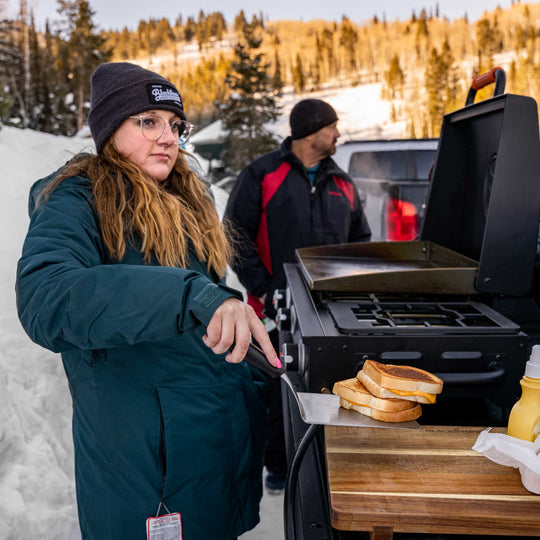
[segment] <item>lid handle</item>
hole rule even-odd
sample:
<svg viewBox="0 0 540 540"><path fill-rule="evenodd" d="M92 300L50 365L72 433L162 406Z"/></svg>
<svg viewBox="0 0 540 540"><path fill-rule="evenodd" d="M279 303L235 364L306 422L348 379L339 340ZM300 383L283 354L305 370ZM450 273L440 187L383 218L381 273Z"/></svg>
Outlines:
<svg viewBox="0 0 540 540"><path fill-rule="evenodd" d="M504 93L506 78L505 70L500 67L494 67L489 72L476 76L473 80L466 99L466 105L473 104L477 91L495 82L495 87L493 97Z"/></svg>

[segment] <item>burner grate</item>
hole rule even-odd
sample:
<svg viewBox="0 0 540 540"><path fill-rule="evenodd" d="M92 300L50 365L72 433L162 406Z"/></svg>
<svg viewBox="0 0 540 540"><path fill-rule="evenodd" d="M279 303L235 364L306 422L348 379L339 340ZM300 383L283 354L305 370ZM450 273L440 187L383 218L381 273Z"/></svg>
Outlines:
<svg viewBox="0 0 540 540"><path fill-rule="evenodd" d="M442 333L466 333L477 332L484 333L489 332L514 333L519 330L519 326L505 318L490 308L480 303L468 302L407 301L401 302L379 300L374 294L370 297L353 302L328 302L328 308L340 332L349 334L362 333L369 331L387 333L429 332Z"/></svg>

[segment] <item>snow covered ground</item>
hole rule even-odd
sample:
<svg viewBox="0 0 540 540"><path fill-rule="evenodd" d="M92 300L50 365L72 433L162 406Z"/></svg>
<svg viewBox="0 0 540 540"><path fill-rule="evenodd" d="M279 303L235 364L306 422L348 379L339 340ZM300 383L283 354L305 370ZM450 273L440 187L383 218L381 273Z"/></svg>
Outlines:
<svg viewBox="0 0 540 540"><path fill-rule="evenodd" d="M0 130L0 299L0 493L0 540L75 540L79 539L73 472L73 455L71 435L71 401L60 357L32 343L20 327L16 314L14 290L16 265L28 224L27 207L27 193L33 182L55 170L76 153L93 147L89 139L60 137L26 130L5 127ZM404 125L389 123L390 104L379 100L380 86L374 84L318 93L317 97L328 100L338 111L341 133L368 138L403 137ZM254 531L242 536L242 540L276 540L281 538L282 497L264 496L262 522ZM276 132L285 137L288 131L288 115L293 99L284 103L283 116L276 127ZM223 206L224 198L218 199L218 204Z"/></svg>

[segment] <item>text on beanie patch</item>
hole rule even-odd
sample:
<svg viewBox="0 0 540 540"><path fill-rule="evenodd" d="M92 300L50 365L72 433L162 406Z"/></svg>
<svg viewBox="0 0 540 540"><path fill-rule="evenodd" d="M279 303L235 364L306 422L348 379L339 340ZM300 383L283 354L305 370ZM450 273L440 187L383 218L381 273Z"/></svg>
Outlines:
<svg viewBox="0 0 540 540"><path fill-rule="evenodd" d="M181 97L174 87L163 84L149 83L147 87L149 102L157 105L162 104L178 105L183 111L183 105Z"/></svg>

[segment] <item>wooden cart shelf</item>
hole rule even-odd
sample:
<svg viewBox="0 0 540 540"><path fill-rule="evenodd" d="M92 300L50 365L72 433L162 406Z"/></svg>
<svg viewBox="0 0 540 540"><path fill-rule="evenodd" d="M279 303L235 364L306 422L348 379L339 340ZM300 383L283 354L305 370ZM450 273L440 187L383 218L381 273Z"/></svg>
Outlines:
<svg viewBox="0 0 540 540"><path fill-rule="evenodd" d="M423 426L418 430L405 430L325 426L325 435L332 527L342 531L370 531L372 540L392 539L393 532L540 536L540 496L527 491L522 485L519 470L497 464L471 449L483 427Z"/></svg>

